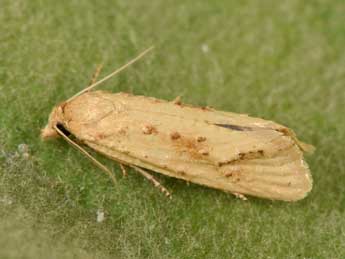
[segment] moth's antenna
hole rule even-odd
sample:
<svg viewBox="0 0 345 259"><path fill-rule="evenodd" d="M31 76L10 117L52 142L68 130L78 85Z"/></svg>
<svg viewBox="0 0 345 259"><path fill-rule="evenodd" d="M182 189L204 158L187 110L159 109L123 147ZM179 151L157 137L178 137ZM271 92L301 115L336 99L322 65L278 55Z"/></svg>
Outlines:
<svg viewBox="0 0 345 259"><path fill-rule="evenodd" d="M72 140L67 136L55 125L54 124L54 128L58 133L61 136L70 144L76 148L92 161L92 162L106 173L112 180L115 184L117 182L114 174L105 166L97 160L84 149Z"/></svg>
<svg viewBox="0 0 345 259"><path fill-rule="evenodd" d="M127 63L113 72L102 79L91 85L87 87L78 93L67 100L66 102L68 102L72 100L78 96L90 90L100 84L109 79L120 72L128 67L140 59L146 54L154 48L154 46L151 46L151 47L145 50L138 55L138 56L131 60Z"/></svg>

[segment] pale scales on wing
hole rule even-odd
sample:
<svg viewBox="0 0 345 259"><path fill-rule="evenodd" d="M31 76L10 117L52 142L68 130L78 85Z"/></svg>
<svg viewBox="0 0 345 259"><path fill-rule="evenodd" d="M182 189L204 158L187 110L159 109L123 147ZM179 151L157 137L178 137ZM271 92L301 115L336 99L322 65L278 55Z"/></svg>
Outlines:
<svg viewBox="0 0 345 259"><path fill-rule="evenodd" d="M179 103L169 102L142 96L134 96L123 93L112 94L100 91L84 93L64 106L64 127L79 139L94 149L112 158L117 159L127 164L133 164L171 176L231 192L247 194L274 199L291 200L296 200L304 197L311 188L311 178L308 168L303 160L303 154L293 136L287 135L290 131L283 126L270 121L232 113L220 112L210 109L204 109L196 107L184 106ZM232 129L214 124L233 125L244 128L246 130ZM154 129L150 134L145 133L145 126ZM173 133L178 133L180 137L176 139L171 137ZM285 160L282 165L276 161ZM206 139L198 142L198 138Z"/></svg>

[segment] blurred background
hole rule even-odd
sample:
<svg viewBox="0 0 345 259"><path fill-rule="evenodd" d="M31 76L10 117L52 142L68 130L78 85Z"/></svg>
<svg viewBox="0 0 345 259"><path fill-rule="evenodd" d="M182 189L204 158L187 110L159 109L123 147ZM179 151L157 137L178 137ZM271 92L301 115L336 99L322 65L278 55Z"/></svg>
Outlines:
<svg viewBox="0 0 345 259"><path fill-rule="evenodd" d="M104 1L0 0L0 258L274 258L345 258L345 197L343 189L344 170L345 108L345 1L272 1L193 1L168 0L136 1ZM155 174L161 183L174 193L171 202L132 170L127 178L121 178L116 186L77 151L60 140L44 143L39 138L40 129L45 125L52 107L76 93L87 85L98 64L104 64L101 77L106 75L151 45L156 49L142 60L98 88L114 92L122 91L171 100L180 94L183 102L246 114L276 121L295 130L300 139L317 147L315 154L307 157L314 179L314 189L305 200L295 203L275 202L252 198L245 202L225 193ZM97 158L120 175L118 165L97 155Z"/></svg>

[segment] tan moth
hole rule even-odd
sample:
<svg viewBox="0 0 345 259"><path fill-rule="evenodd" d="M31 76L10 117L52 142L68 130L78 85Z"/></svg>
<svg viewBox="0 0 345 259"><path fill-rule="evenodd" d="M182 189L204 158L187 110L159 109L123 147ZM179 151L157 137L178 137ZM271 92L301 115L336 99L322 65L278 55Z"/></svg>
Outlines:
<svg viewBox="0 0 345 259"><path fill-rule="evenodd" d="M86 88L75 96L53 108L47 125L42 131L41 135L43 139L61 136L81 151L111 176L115 182L115 177L110 171L91 156L87 151L72 140L70 134L81 143L113 160L119 162L124 171L123 164L132 167L159 187L165 194L170 195L167 190L144 169L232 193L242 198L249 195L275 200L294 201L304 198L312 188L311 174L303 156L303 152L312 151L313 147L299 141L291 129L271 121L240 114L184 105L178 98L171 102L143 96L137 96L126 93L113 93L102 91L90 91L94 87L108 79L139 59L151 49L148 49L130 62L106 77Z"/></svg>

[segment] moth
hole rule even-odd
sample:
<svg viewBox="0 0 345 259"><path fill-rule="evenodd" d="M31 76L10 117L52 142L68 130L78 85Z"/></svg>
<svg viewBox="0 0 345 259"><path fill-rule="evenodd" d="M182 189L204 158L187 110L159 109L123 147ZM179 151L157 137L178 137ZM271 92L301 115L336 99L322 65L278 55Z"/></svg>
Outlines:
<svg viewBox="0 0 345 259"><path fill-rule="evenodd" d="M76 95L54 107L50 115L48 123L41 133L43 140L60 136L82 152L116 181L112 172L94 158L80 145L84 145L120 163L122 169L124 165L132 167L159 187L167 195L171 195L147 170L228 192L242 198L247 195L265 198L273 200L296 201L305 197L312 188L312 176L302 154L313 151L312 146L299 141L292 130L275 122L242 114L220 111L206 107L198 107L182 104L180 100L166 101L150 97L138 96L126 93L114 93L103 91L91 91L92 88L108 79L139 59L151 49L148 49L119 69L101 80L92 84Z"/></svg>

